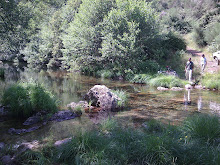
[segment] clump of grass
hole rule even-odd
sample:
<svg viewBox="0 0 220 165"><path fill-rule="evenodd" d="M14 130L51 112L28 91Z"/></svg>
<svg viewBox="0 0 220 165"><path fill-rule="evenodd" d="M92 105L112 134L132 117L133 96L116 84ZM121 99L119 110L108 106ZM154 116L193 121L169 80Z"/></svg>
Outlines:
<svg viewBox="0 0 220 165"><path fill-rule="evenodd" d="M112 92L117 96L118 96L119 99L117 103L119 108L125 107L127 105L128 99L128 95L125 91L119 90L111 90L111 92Z"/></svg>
<svg viewBox="0 0 220 165"><path fill-rule="evenodd" d="M130 82L135 83L144 84L148 84L150 80L152 77L151 75L145 74L135 74L134 76L130 81Z"/></svg>
<svg viewBox="0 0 220 165"><path fill-rule="evenodd" d="M175 76L160 75L150 80L149 84L151 85L149 86L159 87L159 86L168 88L177 87L183 87L186 83L186 82L180 79L175 77Z"/></svg>
<svg viewBox="0 0 220 165"><path fill-rule="evenodd" d="M76 106L73 111L77 116L81 116L83 111L83 108L80 106Z"/></svg>
<svg viewBox="0 0 220 165"><path fill-rule="evenodd" d="M206 88L214 89L218 89L219 91L220 87L220 72L212 74L208 73L206 74L202 77L201 82L203 86L206 86Z"/></svg>
<svg viewBox="0 0 220 165"><path fill-rule="evenodd" d="M193 138L199 138L206 141L214 141L219 138L220 138L220 122L218 117L217 116L213 116L215 117L205 114L201 114L201 115L190 117L185 121L183 125L183 129Z"/></svg>
<svg viewBox="0 0 220 165"><path fill-rule="evenodd" d="M0 78L4 78L5 74L5 72L4 68L0 68Z"/></svg>
<svg viewBox="0 0 220 165"><path fill-rule="evenodd" d="M109 70L100 70L102 71L98 71L97 74L99 77L104 78L112 78L114 74L112 74L114 73Z"/></svg>
<svg viewBox="0 0 220 165"><path fill-rule="evenodd" d="M10 113L12 116L19 117L28 117L35 113L43 110L48 112L49 113L53 113L57 111L57 101L54 96L41 85L40 84L30 83L18 83L11 86L4 91L2 98L2 104L10 107Z"/></svg>

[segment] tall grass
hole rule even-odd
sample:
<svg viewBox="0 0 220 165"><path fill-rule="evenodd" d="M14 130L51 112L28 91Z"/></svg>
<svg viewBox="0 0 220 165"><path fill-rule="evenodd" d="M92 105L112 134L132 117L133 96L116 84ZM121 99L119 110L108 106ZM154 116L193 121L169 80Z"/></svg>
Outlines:
<svg viewBox="0 0 220 165"><path fill-rule="evenodd" d="M128 95L125 91L119 90L111 90L111 92L112 92L119 97L119 99L117 103L119 107L120 108L121 108L126 106L128 101Z"/></svg>
<svg viewBox="0 0 220 165"><path fill-rule="evenodd" d="M54 96L41 85L40 84L30 83L18 83L11 86L4 91L2 98L2 104L10 107L10 113L12 116L21 117L28 117L35 113L44 110L42 111L46 111L49 113L53 113L57 111L57 102Z"/></svg>
<svg viewBox="0 0 220 165"><path fill-rule="evenodd" d="M220 87L220 72L212 74L208 73L206 74L202 77L201 82L203 86L206 86L206 88L214 89L218 89L219 91Z"/></svg>
<svg viewBox="0 0 220 165"><path fill-rule="evenodd" d="M152 76L147 74L135 74L134 77L129 80L129 81L133 83L148 84L150 79L152 78Z"/></svg>
<svg viewBox="0 0 220 165"><path fill-rule="evenodd" d="M186 82L180 79L175 77L176 76L160 75L154 78L149 81L150 86L160 87L158 86L170 88L173 87L183 87L186 83Z"/></svg>
<svg viewBox="0 0 220 165"><path fill-rule="evenodd" d="M114 119L108 119L100 124L99 128L88 131L80 131L72 138L71 142L65 144L58 148L55 148L46 152L43 150L41 154L37 153L32 157L26 157L26 159L41 160L48 160L49 163L68 164L148 164L199 164L197 165L204 164L211 165L220 163L219 147L220 143L217 139L219 139L219 135L209 130L220 130L220 124L217 117L211 116L200 115L188 118L183 124L179 126L165 125L155 120L150 121L145 123L145 127L142 129L128 128L121 125ZM208 139L212 139L215 143L207 143ZM201 127L207 127L202 130ZM200 126L199 131L196 129Z"/></svg>
<svg viewBox="0 0 220 165"><path fill-rule="evenodd" d="M0 78L4 78L5 74L5 72L4 68L0 68Z"/></svg>

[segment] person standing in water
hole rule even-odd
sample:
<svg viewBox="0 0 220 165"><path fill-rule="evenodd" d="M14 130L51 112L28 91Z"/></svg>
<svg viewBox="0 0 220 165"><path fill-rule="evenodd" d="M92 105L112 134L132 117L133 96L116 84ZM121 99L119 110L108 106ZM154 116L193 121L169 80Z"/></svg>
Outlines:
<svg viewBox="0 0 220 165"><path fill-rule="evenodd" d="M194 66L193 61L192 63L191 59L190 57L186 64L185 69L185 75L187 80L189 80L189 82L192 82L192 74Z"/></svg>
<svg viewBox="0 0 220 165"><path fill-rule="evenodd" d="M207 61L205 55L203 54L201 58L201 73L204 73L204 70L207 64Z"/></svg>

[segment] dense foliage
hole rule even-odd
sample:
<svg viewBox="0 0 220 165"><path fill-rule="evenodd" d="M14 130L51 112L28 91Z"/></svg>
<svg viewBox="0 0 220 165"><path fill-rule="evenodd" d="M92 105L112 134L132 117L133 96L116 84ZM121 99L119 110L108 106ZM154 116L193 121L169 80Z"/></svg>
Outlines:
<svg viewBox="0 0 220 165"><path fill-rule="evenodd" d="M98 70L111 70L112 77L123 77L127 74L154 72L159 68L170 52L174 52L185 48L184 42L175 34L170 31L165 31L160 24L159 13L153 8L153 4L142 0L128 0L124 1L120 0L62 0L30 1L26 0L14 1L15 0L6 1L2 0L0 24L2 28L0 39L4 46L1 51L1 59L16 59L21 60L22 57L31 65L35 67L60 68L71 70L79 70L88 74L97 74ZM10 12L10 15L5 14Z"/></svg>
<svg viewBox="0 0 220 165"><path fill-rule="evenodd" d="M203 46L208 45L212 52L220 49L220 34L218 29L220 28L220 7L219 0L180 0L176 1L168 0L153 0L153 4L154 6L160 14L163 23L166 28L175 30L185 34L189 32L193 32L194 36L194 40L199 46Z"/></svg>
<svg viewBox="0 0 220 165"><path fill-rule="evenodd" d="M19 83L11 86L4 91L1 102L2 102L2 104L9 107L9 111L12 116L19 117L28 117L38 112L43 111L50 113L53 113L57 111L57 102L53 95L45 89L42 85L33 83Z"/></svg>
<svg viewBox="0 0 220 165"><path fill-rule="evenodd" d="M219 47L220 42L218 29L220 20L219 13L219 1L213 0L180 0L176 1L158 0L61 0L39 0L35 1L23 0L16 1L14 0L1 0L0 7L0 41L1 45L0 52L0 59L7 60L25 60L32 66L36 67L57 68L61 68L69 70L79 70L87 74L94 74L99 75L101 70L111 77L125 77L125 75L130 75L154 72L165 65L167 59L175 58L176 54L179 50L185 49L185 44L178 33L183 34L193 32L195 41L201 46L208 45L211 51L216 51Z"/></svg>

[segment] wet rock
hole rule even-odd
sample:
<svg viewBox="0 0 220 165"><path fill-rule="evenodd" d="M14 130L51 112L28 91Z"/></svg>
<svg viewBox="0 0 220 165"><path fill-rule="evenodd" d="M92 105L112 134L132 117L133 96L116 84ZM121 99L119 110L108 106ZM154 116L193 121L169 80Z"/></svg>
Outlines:
<svg viewBox="0 0 220 165"><path fill-rule="evenodd" d="M195 87L193 88L198 89L203 89L203 86L201 85L195 85Z"/></svg>
<svg viewBox="0 0 220 165"><path fill-rule="evenodd" d="M185 87L185 89L192 89L194 87L192 85L188 84L186 84Z"/></svg>
<svg viewBox="0 0 220 165"><path fill-rule="evenodd" d="M169 88L161 87L157 87L157 90L164 91L169 90Z"/></svg>
<svg viewBox="0 0 220 165"><path fill-rule="evenodd" d="M41 121L41 117L39 116L31 116L33 117L29 117L23 124L24 125L32 125L37 123Z"/></svg>
<svg viewBox="0 0 220 165"><path fill-rule="evenodd" d="M103 108L101 109L104 110L109 110L114 111L120 108L118 105L118 101L122 100L121 99L113 93L112 93L110 89L103 85L95 85L94 87L89 90L89 91L85 96L85 100L92 103L92 106L99 107Z"/></svg>
<svg viewBox="0 0 220 165"><path fill-rule="evenodd" d="M1 160L2 164L5 165L12 165L13 164L13 160L11 156L10 155L6 155L2 157Z"/></svg>
<svg viewBox="0 0 220 165"><path fill-rule="evenodd" d="M84 108L88 108L89 106L87 102L85 101L79 101L78 103L72 102L71 103L67 105L67 107L72 109L73 110L77 107L79 106Z"/></svg>
<svg viewBox="0 0 220 165"><path fill-rule="evenodd" d="M57 141L54 143L54 146L59 147L64 144L68 143L69 142L73 139L71 138L65 138L65 139Z"/></svg>
<svg viewBox="0 0 220 165"><path fill-rule="evenodd" d="M6 143L1 142L0 143L0 152L3 148L4 150L5 144Z"/></svg>
<svg viewBox="0 0 220 165"><path fill-rule="evenodd" d="M74 118L78 116L73 112L69 110L62 110L64 111L60 111L54 114L49 120L52 121L58 121L58 122L66 120L74 119Z"/></svg>
<svg viewBox="0 0 220 165"><path fill-rule="evenodd" d="M10 128L8 131L9 134L21 134L31 132L40 128L42 125L37 125L39 126L35 126L27 129L20 129Z"/></svg>
<svg viewBox="0 0 220 165"><path fill-rule="evenodd" d="M23 124L24 125L32 125L40 122L44 119L46 118L47 111L46 113L46 111L42 111L40 112L39 112L33 116L28 118Z"/></svg>
<svg viewBox="0 0 220 165"><path fill-rule="evenodd" d="M177 87L172 87L171 90L174 91L179 91L183 90L183 88Z"/></svg>

